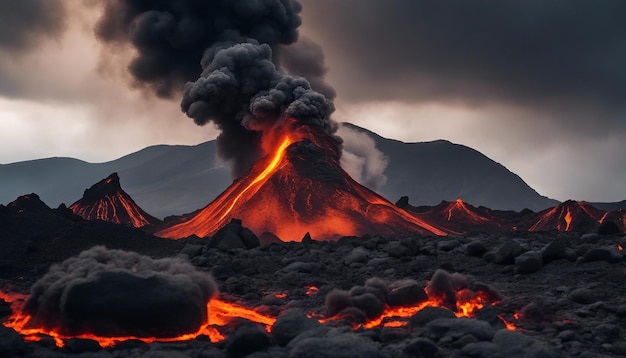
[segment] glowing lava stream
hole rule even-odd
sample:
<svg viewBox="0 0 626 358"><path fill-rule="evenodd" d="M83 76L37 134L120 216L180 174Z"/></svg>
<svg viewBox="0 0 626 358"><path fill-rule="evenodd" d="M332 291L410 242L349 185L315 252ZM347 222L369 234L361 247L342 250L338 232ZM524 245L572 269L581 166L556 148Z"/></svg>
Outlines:
<svg viewBox="0 0 626 358"><path fill-rule="evenodd" d="M218 221L222 221L231 211L241 197L251 188L264 180L276 169L278 165L282 160L285 155L288 146L293 143L292 139L288 137L285 137L276 152L272 160L266 168L248 185L242 190L239 193L232 201L230 205L219 218Z"/></svg>
<svg viewBox="0 0 626 358"><path fill-rule="evenodd" d="M38 341L44 336L51 336L59 348L64 346L64 339L76 338L96 340L104 348L109 347L121 342L129 340L138 340L146 343L159 342L171 342L192 340L201 335L207 335L212 343L224 340L224 336L216 327L224 326L230 323L233 319L242 318L264 325L268 333L277 318L266 316L248 308L216 299L211 300L207 304L208 317L206 322L196 332L184 334L176 337L138 337L134 336L104 337L88 333L75 335L63 335L56 330L39 327L29 327L31 316L21 311L28 296L17 294L8 294L0 291L0 299L11 303L12 315L2 324L6 327L12 328L21 335L25 341Z"/></svg>
<svg viewBox="0 0 626 358"><path fill-rule="evenodd" d="M226 326L236 319L246 319L261 325L269 332L276 321L276 317L265 315L249 308L217 299L213 299L207 303L207 321L195 332L185 334L175 337L139 337L131 336L109 337L97 336L89 333L74 335L66 335L59 333L57 329L49 329L38 327L28 327L32 316L22 311L28 296L19 294L8 294L0 291L0 299L11 303L12 315L2 324L17 331L25 341L39 341L45 336L51 337L59 348L64 346L64 339L76 338L96 340L104 349L127 340L138 340L147 343L185 341L194 339L201 335L207 335L212 343L223 341L226 337L218 328ZM402 327L408 325L407 319L426 307L446 307L443 298L431 297L427 300L413 306L387 307L381 315L362 324L353 324L354 329L364 328L369 329L377 327ZM458 317L464 317L473 318L476 311L481 309L487 305L496 305L498 301L492 301L481 292L473 292L464 289L457 291L457 298L455 314ZM317 319L322 324L342 319L341 314L328 318L315 314L308 314L309 317ZM515 324L506 321L500 316L508 330L516 330ZM315 286L308 286L309 290ZM519 318L514 314L515 319Z"/></svg>
<svg viewBox="0 0 626 358"><path fill-rule="evenodd" d="M572 220L572 216L569 208L568 207L567 212L564 218L566 225L565 231L569 231Z"/></svg>

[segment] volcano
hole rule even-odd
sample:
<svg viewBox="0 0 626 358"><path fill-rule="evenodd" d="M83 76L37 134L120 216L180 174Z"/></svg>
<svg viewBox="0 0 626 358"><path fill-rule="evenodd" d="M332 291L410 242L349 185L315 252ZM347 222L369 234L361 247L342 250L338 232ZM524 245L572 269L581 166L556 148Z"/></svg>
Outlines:
<svg viewBox="0 0 626 358"><path fill-rule="evenodd" d="M156 233L160 237L177 239L195 235L202 237L211 236L233 218L238 218L258 236L268 232L286 241L300 241L307 231L315 239L335 239L345 236L356 236L369 234L386 235L413 233L443 235L447 232L420 219L397 207L379 195L359 184L342 169L339 163L339 153L330 142L334 139L309 127L300 126L297 130L281 130L270 154L261 159L244 175L238 179L210 204L184 220Z"/></svg>
<svg viewBox="0 0 626 358"><path fill-rule="evenodd" d="M161 221L150 215L140 208L128 194L122 190L117 172L113 173L84 191L83 197L69 207L75 214L80 216L87 220L101 220L111 222L118 224L123 224L138 228L159 223Z"/></svg>
<svg viewBox="0 0 626 358"><path fill-rule="evenodd" d="M604 221L608 213L584 202L569 200L559 205L541 212L537 214L537 217L527 230L532 232L541 231L581 232L595 232L600 224Z"/></svg>
<svg viewBox="0 0 626 358"><path fill-rule="evenodd" d="M511 229L511 225L500 218L490 209L483 207L478 208L466 203L462 199L458 199L452 202L443 201L438 205L431 208L430 210L414 213L415 216L423 219L428 222L435 223L440 227L459 233L471 231L496 232L507 231Z"/></svg>

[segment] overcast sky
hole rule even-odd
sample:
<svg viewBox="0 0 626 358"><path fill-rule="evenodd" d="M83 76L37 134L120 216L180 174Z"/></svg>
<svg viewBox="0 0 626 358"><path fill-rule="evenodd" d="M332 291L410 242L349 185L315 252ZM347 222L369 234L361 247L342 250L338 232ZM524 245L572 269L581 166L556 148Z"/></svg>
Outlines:
<svg viewBox="0 0 626 358"><path fill-rule="evenodd" d="M626 199L626 21L626 1L543 0L511 1L341 0L301 0L303 7L299 47L315 42L323 49L328 72L325 80L337 91L335 120L352 122L387 137L411 142L445 139L477 149L517 174L541 194L561 200L616 201ZM216 137L218 133L211 125L198 127L180 111L180 96L165 101L131 87L127 67L134 54L130 48L103 47L96 39L93 29L101 14L100 0L0 0L0 164L53 156L69 156L93 162L107 161L154 144L196 144Z"/></svg>

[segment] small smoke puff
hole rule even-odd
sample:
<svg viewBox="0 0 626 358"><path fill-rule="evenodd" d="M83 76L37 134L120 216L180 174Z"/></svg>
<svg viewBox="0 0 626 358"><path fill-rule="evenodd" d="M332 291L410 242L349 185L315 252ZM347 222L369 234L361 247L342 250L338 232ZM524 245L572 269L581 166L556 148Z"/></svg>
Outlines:
<svg viewBox="0 0 626 358"><path fill-rule="evenodd" d="M380 301L386 302L388 293L389 293L389 289L388 285L386 281L382 279L377 277L369 278L365 283L365 287L368 292L372 293L378 297Z"/></svg>
<svg viewBox="0 0 626 358"><path fill-rule="evenodd" d="M359 131L345 125L341 125L336 133L343 139L343 152L341 160L341 166L356 180L360 183L375 191L379 190L386 182L387 178L384 173L389 161L388 157L377 148L374 139L364 132Z"/></svg>
<svg viewBox="0 0 626 358"><path fill-rule="evenodd" d="M196 331L207 318L207 303L217 292L217 286L209 274L198 271L186 261L176 258L153 259L136 253L119 250L109 250L103 247L94 247L51 268L49 272L33 285L26 309L32 316L31 324L48 328L57 328L64 334L91 333L102 336L172 337Z"/></svg>
<svg viewBox="0 0 626 358"><path fill-rule="evenodd" d="M334 289L328 293L325 298L325 302L326 312L328 317L332 317L334 316L346 308L351 307L354 305L352 298L349 292L336 289Z"/></svg>
<svg viewBox="0 0 626 358"><path fill-rule="evenodd" d="M439 268L433 275L427 287L427 291L429 295L444 299L444 302L454 307L456 306L456 297L457 291L468 287L473 280L471 277L456 273L450 273Z"/></svg>
<svg viewBox="0 0 626 358"><path fill-rule="evenodd" d="M375 318L379 316L383 313L385 307L384 302L382 302L375 294L368 292L365 293L352 298L355 306L360 309L364 312L367 318L371 319Z"/></svg>

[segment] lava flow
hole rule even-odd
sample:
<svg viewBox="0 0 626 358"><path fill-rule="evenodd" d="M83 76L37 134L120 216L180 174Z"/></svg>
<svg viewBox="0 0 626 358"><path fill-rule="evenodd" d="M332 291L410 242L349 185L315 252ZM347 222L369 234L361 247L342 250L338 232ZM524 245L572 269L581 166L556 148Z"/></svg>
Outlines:
<svg viewBox="0 0 626 358"><path fill-rule="evenodd" d="M89 333L73 335L65 335L58 329L49 329L32 325L31 320L32 316L24 312L23 308L28 296L17 294L0 292L0 299L11 304L12 314L3 324L7 327L15 330L27 341L38 341L47 336L52 337L58 347L63 347L65 339L75 338L90 339L98 342L101 347L109 347L121 342L129 340L138 340L146 343L159 342L170 342L191 340L201 335L206 335L214 343L224 340L223 328L236 319L245 319L264 326L268 333L275 321L274 317L264 315L249 308L217 299L210 300L207 304L208 317L206 322L199 327L197 331L173 337L138 337L134 336L112 337L99 336Z"/></svg>
<svg viewBox="0 0 626 358"><path fill-rule="evenodd" d="M334 239L346 236L361 236L367 234L389 235L407 233L446 235L445 231L409 214L375 193L357 183L339 165L339 155L330 141L334 140L327 135L309 128L286 129L282 127L275 135L278 139L269 154L257 162L248 173L237 180L211 203L194 215L181 222L165 228L155 234L160 237L178 239L194 235L201 237L211 236L233 218L238 218L258 236L270 232L285 241L299 241L308 231L315 239Z"/></svg>

